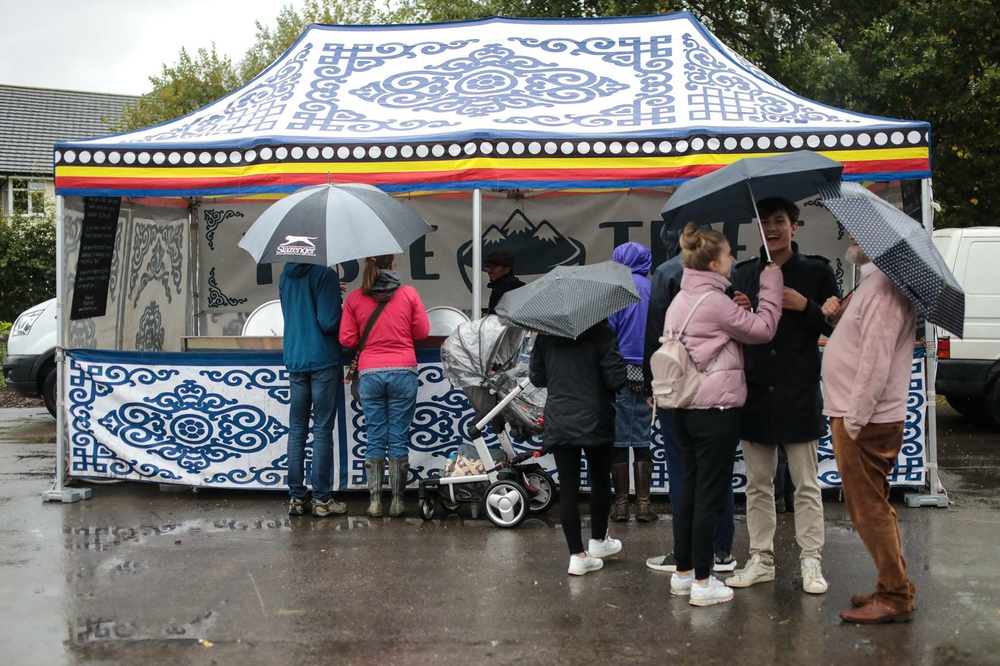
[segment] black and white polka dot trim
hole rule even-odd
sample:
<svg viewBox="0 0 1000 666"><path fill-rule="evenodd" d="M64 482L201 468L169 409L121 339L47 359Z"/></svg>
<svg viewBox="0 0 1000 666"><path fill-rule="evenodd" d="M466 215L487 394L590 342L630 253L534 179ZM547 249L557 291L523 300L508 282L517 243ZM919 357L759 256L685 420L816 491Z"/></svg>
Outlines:
<svg viewBox="0 0 1000 666"><path fill-rule="evenodd" d="M63 149L54 151L56 165L181 167L240 166L262 163L429 161L490 157L517 158L646 157L703 154L743 154L792 152L803 149L818 150L861 150L883 148L928 147L928 132L912 130L855 131L851 132L707 135L695 135L682 138L622 140L475 140L456 142L424 142L373 144L344 143L265 146L246 149L175 149L171 150L113 149Z"/></svg>

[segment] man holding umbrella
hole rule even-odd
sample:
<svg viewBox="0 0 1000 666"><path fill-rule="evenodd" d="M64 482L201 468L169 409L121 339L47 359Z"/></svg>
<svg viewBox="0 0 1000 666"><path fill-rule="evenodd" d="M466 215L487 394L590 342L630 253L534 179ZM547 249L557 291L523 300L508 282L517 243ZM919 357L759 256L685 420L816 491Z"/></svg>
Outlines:
<svg viewBox="0 0 1000 666"><path fill-rule="evenodd" d="M844 621L870 624L910 621L916 589L908 578L895 511L889 503L889 477L902 447L913 358L916 313L959 336L963 334L965 295L922 225L856 183L832 183L819 187L825 206L851 234L852 245L846 256L859 267L863 282L842 305L833 300L823 306L825 315L837 325L823 355L824 413L830 417L835 455L851 520L879 570L874 594L856 594L850 599L855 608L839 614Z"/></svg>
<svg viewBox="0 0 1000 666"><path fill-rule="evenodd" d="M774 338L766 344L744 346L747 400L741 411L740 430L742 448L747 467L747 524L750 540L750 558L745 567L725 582L731 587L743 587L774 580L774 539L776 520L774 479L778 463L778 446L784 446L795 489L795 522L804 592L822 595L829 588L821 570L821 553L824 542L824 514L818 476L818 444L826 428L820 384L819 337L833 332L822 311L822 305L840 293L834 275L826 258L801 254L793 238L798 226L799 208L792 202L778 197L757 202L767 247L773 261L781 267L784 280L783 312ZM748 310L756 308L760 276L766 265L764 260L755 257L736 264L732 280L736 303Z"/></svg>
<svg viewBox="0 0 1000 666"><path fill-rule="evenodd" d="M332 268L306 263L288 263L279 280L279 292L284 321L283 360L289 372L290 394L288 448L288 483L290 496L289 515L303 515L308 508L304 475L305 449L311 415L313 420L312 513L319 517L347 513L346 505L332 498L333 429L341 380L340 362L341 350L338 334L341 317L341 292L339 275Z"/></svg>

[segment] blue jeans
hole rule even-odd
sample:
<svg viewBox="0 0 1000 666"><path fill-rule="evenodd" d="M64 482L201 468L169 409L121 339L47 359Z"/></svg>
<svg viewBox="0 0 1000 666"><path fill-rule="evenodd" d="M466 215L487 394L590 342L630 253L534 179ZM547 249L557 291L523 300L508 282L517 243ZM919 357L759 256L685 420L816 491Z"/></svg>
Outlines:
<svg viewBox="0 0 1000 666"><path fill-rule="evenodd" d="M366 459L400 458L408 455L409 433L415 410L418 385L418 376L410 370L390 370L369 372L360 377L358 389L366 424L367 446L365 453Z"/></svg>
<svg viewBox="0 0 1000 666"><path fill-rule="evenodd" d="M644 448L650 447L651 433L652 408L647 404L645 396L638 393L626 386L621 389L616 396L615 405L616 416L615 423L615 438L614 447L619 448L637 447Z"/></svg>
<svg viewBox="0 0 1000 666"><path fill-rule="evenodd" d="M291 498L306 500L307 491L304 481L305 446L309 430L310 414L313 421L313 454L311 479L313 500L326 503L331 497L333 478L332 462L333 458L333 431L342 381L339 365L329 368L313 372L289 373L290 385L290 404L288 446L288 485Z"/></svg>
<svg viewBox="0 0 1000 666"><path fill-rule="evenodd" d="M674 415L673 410L658 410L658 416L660 420L665 448L669 487L668 491L672 514L680 504L680 499L684 469L681 451L678 444L674 421ZM734 495L730 484L725 510L719 520L715 538L715 551L731 552L735 530L734 519L735 510L734 503Z"/></svg>

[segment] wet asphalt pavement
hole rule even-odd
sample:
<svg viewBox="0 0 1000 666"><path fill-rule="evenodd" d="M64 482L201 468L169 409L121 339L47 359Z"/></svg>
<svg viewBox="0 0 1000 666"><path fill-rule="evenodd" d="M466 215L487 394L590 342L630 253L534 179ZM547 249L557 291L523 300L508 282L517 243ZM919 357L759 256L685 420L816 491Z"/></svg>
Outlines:
<svg viewBox="0 0 1000 666"><path fill-rule="evenodd" d="M508 532L463 514L424 523L415 516L404 519L368 520L363 495L349 495L349 518L287 517L284 495L260 492L161 493L156 486L136 484L94 486L94 498L73 505L44 504L38 495L49 483L54 465L54 421L42 410L0 410L0 653L3 664L347 664L842 664L1000 664L1000 592L997 549L1000 535L1000 434L973 425L946 407L939 410L943 479L954 505L948 509L909 509L897 502L909 572L917 587L917 611L911 624L870 627L844 625L837 619L850 594L873 590L875 570L835 493L826 501L827 528L824 567L831 588L825 596L809 596L800 590L792 514L779 516L776 581L737 591L733 603L698 609L668 594L669 576L645 569L644 558L662 552L669 538L668 504L656 502L662 519L650 525L615 525L612 529L625 549L601 571L577 579L566 576L567 555L555 509ZM741 515L734 552L743 563L749 543Z"/></svg>

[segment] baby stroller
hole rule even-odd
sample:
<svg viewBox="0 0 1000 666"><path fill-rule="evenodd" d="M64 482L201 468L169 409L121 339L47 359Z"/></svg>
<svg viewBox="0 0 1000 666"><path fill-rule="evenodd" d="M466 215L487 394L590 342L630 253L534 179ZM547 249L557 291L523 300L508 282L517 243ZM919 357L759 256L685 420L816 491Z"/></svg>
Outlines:
<svg viewBox="0 0 1000 666"><path fill-rule="evenodd" d="M481 503L489 520L498 527L516 527L531 513L540 513L547 510L555 498L555 483L549 474L532 459L544 454L545 449L517 454L505 432L498 433L500 449L488 447L482 432L497 414L502 414L516 439L525 440L541 432L546 391L531 385L528 379L528 366L534 338L528 331L502 325L496 315L461 324L440 348L445 374L453 386L462 388L476 412L474 424L468 429L472 444L464 443L451 458L443 471L420 482L418 500L421 516L426 520L432 519L438 500L446 510L454 511L463 503Z"/></svg>

